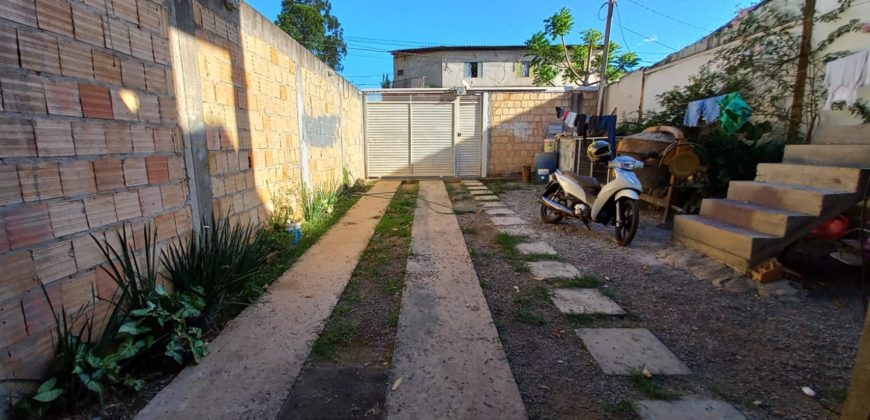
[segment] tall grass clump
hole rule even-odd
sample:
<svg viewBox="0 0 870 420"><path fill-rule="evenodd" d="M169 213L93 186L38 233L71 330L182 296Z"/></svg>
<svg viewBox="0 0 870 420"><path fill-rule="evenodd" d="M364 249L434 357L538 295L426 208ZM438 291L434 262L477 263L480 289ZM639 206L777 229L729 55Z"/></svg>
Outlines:
<svg viewBox="0 0 870 420"><path fill-rule="evenodd" d="M191 293L201 290L205 303L203 313L207 324L212 325L219 320L226 307L245 292L248 283L262 268L269 250L265 232L252 224L232 223L226 218L212 219L210 224L203 223L203 227L197 236L184 243L172 243L162 253L162 261L177 292Z"/></svg>

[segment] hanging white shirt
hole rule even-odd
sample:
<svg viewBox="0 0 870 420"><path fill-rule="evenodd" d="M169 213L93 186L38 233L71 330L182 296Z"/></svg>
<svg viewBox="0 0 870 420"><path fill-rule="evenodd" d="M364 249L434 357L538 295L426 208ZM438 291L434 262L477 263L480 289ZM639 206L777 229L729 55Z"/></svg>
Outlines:
<svg viewBox="0 0 870 420"><path fill-rule="evenodd" d="M827 110L831 109L832 104L839 102L845 102L847 106L854 105L857 100L859 87L870 85L870 50L865 50L827 63L824 85L827 90L827 100L823 109Z"/></svg>

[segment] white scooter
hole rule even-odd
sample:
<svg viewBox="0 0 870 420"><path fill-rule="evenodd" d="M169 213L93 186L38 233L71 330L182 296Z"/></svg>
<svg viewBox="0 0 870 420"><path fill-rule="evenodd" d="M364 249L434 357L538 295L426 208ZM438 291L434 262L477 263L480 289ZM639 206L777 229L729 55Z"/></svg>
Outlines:
<svg viewBox="0 0 870 420"><path fill-rule="evenodd" d="M615 234L617 243L623 247L631 243L636 234L639 222L639 201L642 190L641 182L632 171L643 167L644 163L629 156L621 156L603 161L611 171L611 180L602 187L596 178L558 170L551 176L549 184L539 200L541 204L541 219L547 223L558 223L566 216L579 219L589 228L589 223L593 221L606 225L615 224L616 228Z"/></svg>

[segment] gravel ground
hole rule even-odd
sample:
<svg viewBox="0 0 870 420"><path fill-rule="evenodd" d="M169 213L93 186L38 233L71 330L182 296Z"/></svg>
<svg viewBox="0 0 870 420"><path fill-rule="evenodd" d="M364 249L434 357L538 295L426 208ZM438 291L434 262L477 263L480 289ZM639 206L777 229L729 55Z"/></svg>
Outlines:
<svg viewBox="0 0 870 420"><path fill-rule="evenodd" d="M496 230L483 212L458 215L514 374L531 418L629 418L631 402L646 398L627 378L603 375L572 330L581 326L648 328L694 372L686 377L656 377L657 384L682 396L696 396L726 400L751 418L788 418L803 419L836 418L848 384L864 319L857 289L852 286L856 272L835 268L838 278L814 279L807 299L799 303L786 303L757 296L754 292L735 293L718 288L710 282L664 264L655 255L670 245L670 229L660 226L650 213L644 215L637 237L630 247L618 247L613 239L613 227L594 226L590 232L576 219L551 226L540 221L537 197L543 186L528 186L500 193L502 200L558 251L560 259L601 280L601 288L629 313L624 318L574 319L561 316L546 298L521 300L538 319L518 316L517 295L533 295L541 283L509 262L495 243ZM803 385L814 389L818 395L812 399L801 392ZM474 207L466 198L454 203L458 208ZM815 277L826 271L816 270Z"/></svg>

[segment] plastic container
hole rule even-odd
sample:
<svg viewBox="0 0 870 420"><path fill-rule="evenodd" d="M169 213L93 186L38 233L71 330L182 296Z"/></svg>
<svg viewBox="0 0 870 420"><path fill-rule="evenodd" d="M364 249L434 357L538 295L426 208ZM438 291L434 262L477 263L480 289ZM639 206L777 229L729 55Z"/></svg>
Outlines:
<svg viewBox="0 0 870 420"><path fill-rule="evenodd" d="M535 175L534 173L535 182L540 183L544 183L548 182L549 176L552 173L558 168L558 152L544 152L535 154Z"/></svg>
<svg viewBox="0 0 870 420"><path fill-rule="evenodd" d="M302 227L301 223L292 223L287 225L286 230L291 236L293 245L297 245L301 242L303 233L302 231Z"/></svg>
<svg viewBox="0 0 870 420"><path fill-rule="evenodd" d="M555 139L549 139L549 138L544 140L544 151L545 153L550 152L556 152L556 144L557 144Z"/></svg>

